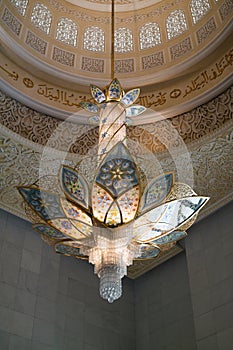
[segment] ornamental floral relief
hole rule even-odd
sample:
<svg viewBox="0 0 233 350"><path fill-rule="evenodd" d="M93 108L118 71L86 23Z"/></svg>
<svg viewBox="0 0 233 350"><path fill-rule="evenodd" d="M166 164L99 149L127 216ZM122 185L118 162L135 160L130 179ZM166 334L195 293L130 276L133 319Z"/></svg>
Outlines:
<svg viewBox="0 0 233 350"><path fill-rule="evenodd" d="M225 133L221 135L216 139L211 141L192 152L192 160L195 171L195 179L196 189L201 193L210 195L210 205L216 204L219 201L229 196L229 200L232 199L233 172L231 164L232 162L232 150L233 134L232 129L226 135ZM204 211L203 216L207 209L207 207Z"/></svg>
<svg viewBox="0 0 233 350"><path fill-rule="evenodd" d="M212 17L196 32L197 40L199 44L206 40L210 35L216 31L217 27L214 17Z"/></svg>
<svg viewBox="0 0 233 350"><path fill-rule="evenodd" d="M45 145L49 142L49 147L62 151L67 151L71 148L70 152L73 152L79 154L84 154L87 152L87 148L94 142L90 140L97 140L96 133L95 127L88 125L72 124L72 128L70 122L62 122L62 121L39 112L25 106L19 102L11 98L0 92L0 108L1 118L0 123L13 132L28 140L40 145Z"/></svg>
<svg viewBox="0 0 233 350"><path fill-rule="evenodd" d="M233 8L233 4L231 0L225 0L221 6L220 5L219 11L222 21L223 21L228 17L231 15Z"/></svg>
<svg viewBox="0 0 233 350"><path fill-rule="evenodd" d="M189 152L190 159L192 164L194 185L193 187L194 191L210 197L209 203L200 215L200 217L203 217L211 212L211 208L215 210L232 199L232 193L233 173L232 168L230 165L232 161L232 142L233 140L232 125L228 130L217 137L213 137L210 141L205 143ZM174 160L170 157L160 157L161 164L164 171L168 171L168 169L174 169ZM188 183L188 171L183 166L183 174L181 174L186 183Z"/></svg>
<svg viewBox="0 0 233 350"><path fill-rule="evenodd" d="M154 54L142 57L141 59L142 61L142 67L145 71L146 70L156 67L161 66L164 64L164 55L162 51L159 51Z"/></svg>
<svg viewBox="0 0 233 350"><path fill-rule="evenodd" d="M148 19L161 16L162 14L166 14L169 10L174 8L174 6L179 7L179 4L184 2L184 0L173 0L165 4L157 5L155 10L149 12L145 14L145 13L140 14L126 17L116 17L116 23L134 23L140 21L145 21L146 17ZM79 10L73 9L56 0L46 0L52 7L58 11L71 15L80 20L88 22L95 22L108 24L110 21L109 16L99 15L101 16L95 16L89 15L85 12L80 9ZM123 1L127 2L127 5L132 2L132 3L136 0L122 0ZM121 6L121 0L120 1L115 3ZM104 1L100 0L101 3L111 3ZM96 2L95 0L91 2Z"/></svg>
<svg viewBox="0 0 233 350"><path fill-rule="evenodd" d="M6 7L2 16L3 23L8 26L11 31L18 36L19 36L22 28L22 25L12 13L11 13Z"/></svg>
<svg viewBox="0 0 233 350"><path fill-rule="evenodd" d="M229 121L233 119L232 99L233 97L233 87L231 87L222 94L215 98L209 102L194 109L189 112L183 114L175 117L171 119L173 126L178 130L180 135L186 143L194 141L219 129L225 124Z"/></svg>
<svg viewBox="0 0 233 350"><path fill-rule="evenodd" d="M188 143L198 140L222 128L233 116L233 112L231 103L233 95L233 86L222 94L209 102L198 107L190 111L167 120L141 126L132 126L128 128L128 137L133 140L137 140L144 145L154 153L160 152L164 150L164 142L172 147L178 147L181 140ZM98 143L98 127L89 125L81 125L74 124L66 123L33 110L0 92L0 110L2 118L0 122L6 127L25 138L39 144L44 145L49 141L52 148L82 155L87 154L89 149ZM56 130L56 137L51 137ZM159 141L158 137L162 137Z"/></svg>
<svg viewBox="0 0 233 350"><path fill-rule="evenodd" d="M48 43L40 38L30 31L28 31L27 34L26 41L25 41L27 45L31 46L30 47L43 55L45 55L47 46Z"/></svg>
<svg viewBox="0 0 233 350"><path fill-rule="evenodd" d="M40 144L44 144L47 142L48 138L58 125L58 121L54 118L49 117L42 114L25 106L17 101L7 96L3 93L0 93L0 102L1 122L4 126L26 138Z"/></svg>
<svg viewBox="0 0 233 350"><path fill-rule="evenodd" d="M93 58L89 57L82 57L81 68L82 70L87 71L98 73L103 73L104 71L104 65L105 61L102 59Z"/></svg>
<svg viewBox="0 0 233 350"><path fill-rule="evenodd" d="M188 37L186 38L175 45L170 47L170 51L171 59L174 60L184 55L188 52L192 50L192 45L190 37Z"/></svg>
<svg viewBox="0 0 233 350"><path fill-rule="evenodd" d="M135 67L134 59L125 59L123 60L115 60L115 67L114 69L115 73L129 73L134 71L135 70L134 65Z"/></svg>
<svg viewBox="0 0 233 350"><path fill-rule="evenodd" d="M66 65L71 67L74 66L75 58L75 54L74 54L71 52L66 51L58 48L59 47L54 47L53 50L53 54L52 59L57 62L61 64Z"/></svg>

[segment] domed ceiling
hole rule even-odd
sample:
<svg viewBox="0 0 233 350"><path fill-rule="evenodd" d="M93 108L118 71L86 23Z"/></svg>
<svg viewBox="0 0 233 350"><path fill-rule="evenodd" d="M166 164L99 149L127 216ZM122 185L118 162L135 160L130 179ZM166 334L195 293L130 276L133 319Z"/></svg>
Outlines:
<svg viewBox="0 0 233 350"><path fill-rule="evenodd" d="M139 1L133 0L115 0L115 12L122 12L133 11L146 8L147 7L152 6L160 2L160 0L137 0ZM67 0L66 2L76 5L85 9L93 10L93 5L96 4L96 6L95 10L98 11L102 11L104 12L111 11L111 0L80 0L82 1L76 0Z"/></svg>
<svg viewBox="0 0 233 350"><path fill-rule="evenodd" d="M138 86L142 88L141 101L147 107L167 117L190 110L220 93L228 86L231 73L231 60L232 6L230 1L223 2L212 0L168 1L150 1L118 0L115 5L116 10L115 21L115 73L126 90ZM15 85L11 95L33 107L37 106L38 110L63 118L73 112L77 112L77 107L82 98L88 98L88 88L91 82L99 86L107 86L111 76L111 1L59 1L55 0L41 1L2 1L0 9L2 21L2 53L12 60L11 66L14 71L14 63L19 67L17 73L28 79L21 84L18 79L12 79L9 75L4 78L10 86ZM142 119L146 124L155 118L149 114ZM80 116L80 122L87 121ZM133 123L141 122L140 118Z"/></svg>
<svg viewBox="0 0 233 350"><path fill-rule="evenodd" d="M210 196L210 201L200 216L206 216L232 199L232 187L233 179L231 163L232 159L232 72L233 58L232 35L232 18L233 6L231 1L199 0L166 0L162 1L144 0L115 0L115 74L126 91L134 87L141 87L141 93L138 103L148 108L145 113L132 119L128 131L128 138L137 152L148 158L148 165L154 159L154 173L174 170L177 180L190 184L198 194ZM5 0L0 3L1 31L1 83L1 143L0 204L2 208L22 217L26 217L22 201L15 186L33 183L38 179L43 159L43 171L55 175L62 161L73 166L96 148L98 141L98 126L92 116L80 108L80 102L90 100L89 87L91 82L103 89L111 81L111 0L49 0L45 1ZM182 248L176 246L157 260L135 266L131 276L135 277L178 252Z"/></svg>

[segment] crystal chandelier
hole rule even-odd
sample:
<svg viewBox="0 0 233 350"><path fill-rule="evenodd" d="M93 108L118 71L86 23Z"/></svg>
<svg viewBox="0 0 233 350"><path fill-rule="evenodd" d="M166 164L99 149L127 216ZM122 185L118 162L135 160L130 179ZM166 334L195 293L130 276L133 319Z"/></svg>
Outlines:
<svg viewBox="0 0 233 350"><path fill-rule="evenodd" d="M81 170L80 164L75 169L65 165L61 166L59 179L60 191L52 191L42 187L39 182L28 186L19 187L19 191L27 205L27 209L34 213L34 227L41 235L43 239L54 245L55 252L88 260L94 267L94 271L100 279L100 295L110 303L119 298L122 293L121 278L127 274L127 267L133 264L134 259L154 259L163 251L170 248L180 239L187 235L185 230L193 224L197 216L198 211L207 203L209 197L200 197L186 184L176 183L172 172L163 174L148 182L143 181L143 171L136 163L127 146L126 131L127 119L131 118L144 112L146 107L134 105L140 94L139 88L124 92L118 80L112 76L112 81L103 91L95 85L91 85L92 102L81 102L81 107L99 117L99 136L97 160L97 167L93 182L89 184ZM114 33L114 18L112 18L112 36ZM112 2L112 15L114 15L114 2ZM112 70L114 75L114 58Z"/></svg>

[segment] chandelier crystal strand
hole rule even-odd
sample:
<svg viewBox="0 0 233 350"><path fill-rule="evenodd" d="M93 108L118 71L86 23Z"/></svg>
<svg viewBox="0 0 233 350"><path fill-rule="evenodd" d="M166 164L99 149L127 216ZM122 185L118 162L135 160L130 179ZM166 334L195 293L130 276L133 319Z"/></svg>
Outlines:
<svg viewBox="0 0 233 350"><path fill-rule="evenodd" d="M101 297L111 303L122 296L122 284L121 280L127 273L127 266L132 265L134 258L140 256L141 253L139 245L132 242L133 234L133 225L129 224L120 228L112 229L101 227L93 227L94 246L90 248L84 247L86 246L81 247L81 253L89 256L89 262L94 265L94 271L100 279L100 285L99 289Z"/></svg>

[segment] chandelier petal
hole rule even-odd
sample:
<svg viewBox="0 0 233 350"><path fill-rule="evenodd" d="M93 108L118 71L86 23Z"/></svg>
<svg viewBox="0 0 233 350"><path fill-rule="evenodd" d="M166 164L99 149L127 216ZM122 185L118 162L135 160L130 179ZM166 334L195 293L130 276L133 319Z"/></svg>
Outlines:
<svg viewBox="0 0 233 350"><path fill-rule="evenodd" d="M94 115L96 116L93 116L88 119L90 123L95 124L99 124L100 120L100 117L98 115Z"/></svg>
<svg viewBox="0 0 233 350"><path fill-rule="evenodd" d="M122 220L121 213L117 204L117 203L114 202L109 209L107 213L106 219L105 222L108 226L119 226L117 225L122 224Z"/></svg>
<svg viewBox="0 0 233 350"><path fill-rule="evenodd" d="M179 240L187 236L187 233L184 231L174 231L167 234L151 242L152 243L157 245L161 245L174 242Z"/></svg>
<svg viewBox="0 0 233 350"><path fill-rule="evenodd" d="M121 104L125 107L128 107L132 105L138 98L140 94L140 88L136 88L136 89L131 90L127 92L121 100L121 102L120 100Z"/></svg>
<svg viewBox="0 0 233 350"><path fill-rule="evenodd" d="M61 169L61 179L60 181L62 189L67 197L83 207L88 208L89 204L89 193L88 186L83 176L75 171L75 170L67 166L63 166Z"/></svg>
<svg viewBox="0 0 233 350"><path fill-rule="evenodd" d="M139 197L140 193L139 186L136 186L125 193L117 199L117 203L118 203L122 218L123 223L127 223L131 221L135 218L137 212L139 201Z"/></svg>
<svg viewBox="0 0 233 350"><path fill-rule="evenodd" d="M107 96L109 100L120 100L123 91L121 86L117 78L114 78L110 84L107 91Z"/></svg>
<svg viewBox="0 0 233 350"><path fill-rule="evenodd" d="M94 113L98 113L99 111L99 109L97 105L93 103L89 102L81 102L80 105L83 109L89 112Z"/></svg>
<svg viewBox="0 0 233 350"><path fill-rule="evenodd" d="M138 185L138 178L135 164L130 154L124 145L120 142L113 148L105 158L102 164L99 168L98 173L96 177L96 183L103 187L115 198L127 191L134 186Z"/></svg>
<svg viewBox="0 0 233 350"><path fill-rule="evenodd" d="M61 205L67 218L72 219L74 219L80 221L89 225L92 226L92 221L90 217L82 210L72 203L67 200L68 199L61 198Z"/></svg>
<svg viewBox="0 0 233 350"><path fill-rule="evenodd" d="M126 116L129 117L134 117L139 115L143 113L146 109L146 107L139 105L133 105L133 106L126 108Z"/></svg>
<svg viewBox="0 0 233 350"><path fill-rule="evenodd" d="M140 248L141 250L141 256L135 259L136 260L152 259L158 256L160 252L160 248L150 244L141 244Z"/></svg>
<svg viewBox="0 0 233 350"><path fill-rule="evenodd" d="M144 212L147 210L151 209L162 202L167 196L170 191L173 184L173 173L167 173L156 178L149 183L145 190L141 199L140 208L140 212Z"/></svg>
<svg viewBox="0 0 233 350"><path fill-rule="evenodd" d="M144 243L153 241L153 240L161 235L161 232L157 230L156 232L154 229L154 224L152 223L146 223L146 219L145 222L145 224L141 226L135 227L135 224L134 227L134 232L135 240L139 243ZM136 222L135 223L136 225Z"/></svg>
<svg viewBox="0 0 233 350"><path fill-rule="evenodd" d="M84 238L89 234L90 236L92 229L92 228L80 222L78 222L74 220L69 220L65 218L57 218L59 219L54 219L49 221L48 224L52 226L58 230L63 232L68 238L72 238L74 240L78 240Z"/></svg>
<svg viewBox="0 0 233 350"><path fill-rule="evenodd" d="M37 187L19 187L19 192L20 192L24 199L29 205L43 220L47 221L53 218L60 217L65 217L64 213L60 204L60 199L58 195L54 193L49 192L45 190L36 188Z"/></svg>
<svg viewBox="0 0 233 350"><path fill-rule="evenodd" d="M104 222L106 215L107 212L113 202L113 199L107 191L101 187L96 184L93 185L92 196L92 209L94 217L100 221L100 222Z"/></svg>
<svg viewBox="0 0 233 350"><path fill-rule="evenodd" d="M62 254L68 256L73 256L73 257L82 259L87 260L88 258L88 257L82 254L81 254L79 246L75 245L75 242L71 241L73 242L67 241L69 242L60 242L55 245L55 249L56 253Z"/></svg>
<svg viewBox="0 0 233 350"><path fill-rule="evenodd" d="M90 91L92 96L97 103L99 104L105 101L106 99L106 97L103 91L98 87L94 85L91 85L90 87Z"/></svg>
<svg viewBox="0 0 233 350"><path fill-rule="evenodd" d="M142 243L154 241L156 239L175 230L176 230L187 222L205 205L209 198L207 197L202 197L197 196L193 197L188 197L171 201L151 210L135 220L134 229L134 234L137 240Z"/></svg>
<svg viewBox="0 0 233 350"><path fill-rule="evenodd" d="M57 239L63 239L67 238L65 234L64 234L60 231L48 225L44 224L34 224L33 227L35 230L41 234L45 235L50 238Z"/></svg>
<svg viewBox="0 0 233 350"><path fill-rule="evenodd" d="M92 226L89 225L84 223L85 222L82 222L78 220L70 220L71 224L83 235L86 237L89 237L92 233Z"/></svg>

